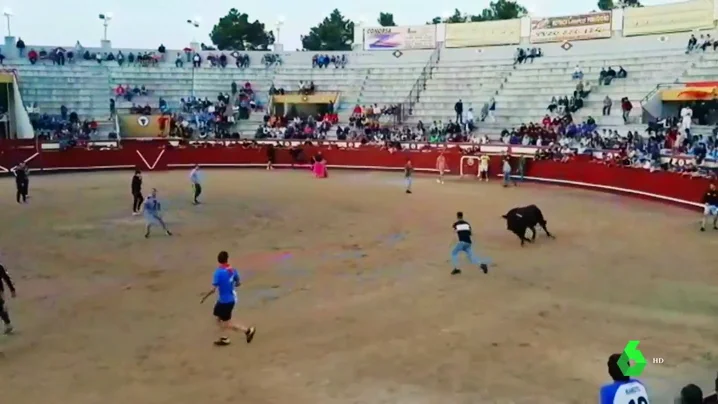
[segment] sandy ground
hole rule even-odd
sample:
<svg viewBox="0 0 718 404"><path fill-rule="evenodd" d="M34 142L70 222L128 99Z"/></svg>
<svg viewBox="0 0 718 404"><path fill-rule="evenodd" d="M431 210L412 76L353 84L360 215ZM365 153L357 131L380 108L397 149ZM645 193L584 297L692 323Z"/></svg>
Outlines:
<svg viewBox="0 0 718 404"><path fill-rule="evenodd" d="M182 403L324 404L363 403L595 403L598 386L608 379L604 365L608 354L620 351L629 339L639 339L646 358L663 357L663 365L648 364L643 378L663 403L690 379L711 387L717 356L718 232L697 233L697 215L679 208L593 192L530 184L510 189L458 179L439 185L430 178L418 178L413 196L403 193L400 173L332 172L329 180L314 180L307 172L206 171L204 205L192 207L187 172L147 173L144 188L157 187L175 236L143 239L142 219L130 216L129 173L98 173L32 177L30 205L15 205L11 179L0 180L5 197L0 201L1 261L13 272L20 294L10 303L18 334L0 338L0 391L2 401L15 404ZM216 334L211 316L212 302L199 305L199 295L209 287L217 253L225 248L245 279L235 317L258 327L255 341L247 346L239 335L228 348L212 346ZM456 210L463 210L475 229L476 251L495 262L488 276L464 263L464 275L450 277L449 252L456 238L450 229ZM522 249L500 217L508 208L534 202L542 208L557 239L540 238Z"/></svg>

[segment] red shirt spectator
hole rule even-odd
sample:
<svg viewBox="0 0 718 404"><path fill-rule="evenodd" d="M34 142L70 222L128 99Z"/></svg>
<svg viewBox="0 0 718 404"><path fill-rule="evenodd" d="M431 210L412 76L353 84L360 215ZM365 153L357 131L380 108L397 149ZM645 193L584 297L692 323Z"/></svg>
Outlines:
<svg viewBox="0 0 718 404"><path fill-rule="evenodd" d="M356 105L353 110L353 115L360 116L362 113L362 109L360 105Z"/></svg>
<svg viewBox="0 0 718 404"><path fill-rule="evenodd" d="M253 91L251 85L251 84L252 83L246 82L244 86L244 88L248 93L252 93Z"/></svg>
<svg viewBox="0 0 718 404"><path fill-rule="evenodd" d="M125 94L125 89L121 86L123 85L118 85L116 89L115 90L115 95L119 97L124 96Z"/></svg>
<svg viewBox="0 0 718 404"><path fill-rule="evenodd" d="M543 118L542 123L544 127L544 128L548 128L551 126L552 122L550 117L548 116L550 115L547 115Z"/></svg>
<svg viewBox="0 0 718 404"><path fill-rule="evenodd" d="M32 61L36 61L38 58L38 53L33 49L28 52L28 59Z"/></svg>

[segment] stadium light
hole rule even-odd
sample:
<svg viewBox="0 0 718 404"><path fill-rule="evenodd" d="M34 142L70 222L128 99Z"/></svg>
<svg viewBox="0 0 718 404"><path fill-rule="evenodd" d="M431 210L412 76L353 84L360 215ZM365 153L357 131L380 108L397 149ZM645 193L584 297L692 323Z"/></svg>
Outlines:
<svg viewBox="0 0 718 404"><path fill-rule="evenodd" d="M200 26L202 21L202 17L200 16L194 16L193 18L189 19L186 20L187 24L188 24L192 27L193 37L191 43L196 43L197 42L196 37L196 33Z"/></svg>
<svg viewBox="0 0 718 404"><path fill-rule="evenodd" d="M12 36L11 33L11 24L10 20L13 15L13 13L11 9L7 7L6 6L3 10L3 14L6 18L7 24L7 30L8 34L7 35L8 37Z"/></svg>
<svg viewBox="0 0 718 404"><path fill-rule="evenodd" d="M103 25L104 31L103 40L107 42L107 34L109 23L113 18L113 14L112 12L108 12L103 14L99 14L99 19L103 21Z"/></svg>
<svg viewBox="0 0 718 404"><path fill-rule="evenodd" d="M284 24L286 20L286 18L285 17L280 15L277 20L275 26L276 24L276 30L275 43L281 43L280 40L280 34L281 28Z"/></svg>

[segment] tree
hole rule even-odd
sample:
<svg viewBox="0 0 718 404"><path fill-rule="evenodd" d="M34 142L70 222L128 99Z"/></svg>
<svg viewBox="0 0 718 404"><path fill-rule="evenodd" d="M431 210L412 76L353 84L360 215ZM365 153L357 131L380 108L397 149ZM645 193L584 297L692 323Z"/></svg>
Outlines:
<svg viewBox="0 0 718 404"><path fill-rule="evenodd" d="M237 9L231 8L226 16L221 17L210 33L210 37L215 46L220 50L267 50L270 45L274 44L275 40L273 32L265 30L265 25L257 20L250 22L247 13L240 13Z"/></svg>
<svg viewBox="0 0 718 404"><path fill-rule="evenodd" d="M342 15L338 9L334 9L332 13L321 22L318 26L312 27L307 35L301 37L302 45L304 50L313 51L344 51L351 50L354 37L354 23Z"/></svg>
<svg viewBox="0 0 718 404"><path fill-rule="evenodd" d="M394 18L392 13L388 13L380 12L379 17L377 21L381 27L392 27L397 26L395 22L394 23Z"/></svg>
<svg viewBox="0 0 718 404"><path fill-rule="evenodd" d="M441 17L436 17L426 24L454 23L475 22L512 19L519 18L527 14L527 9L514 0L498 0L490 2L489 7L482 10L480 14L475 15L465 14L461 13L459 9L455 9L454 14L444 21Z"/></svg>
<svg viewBox="0 0 718 404"><path fill-rule="evenodd" d="M597 4L598 8L601 10L607 11L612 10L616 8L624 8L643 7L639 0L618 0L614 2L613 0L599 0Z"/></svg>

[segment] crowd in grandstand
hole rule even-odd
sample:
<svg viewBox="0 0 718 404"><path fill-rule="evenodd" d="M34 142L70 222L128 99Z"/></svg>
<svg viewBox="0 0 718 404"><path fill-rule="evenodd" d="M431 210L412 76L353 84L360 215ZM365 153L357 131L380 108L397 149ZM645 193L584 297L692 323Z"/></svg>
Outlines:
<svg viewBox="0 0 718 404"><path fill-rule="evenodd" d="M345 54L339 55L330 55L332 56L326 55L314 55L312 59L312 67L319 68L328 68L331 64L336 68L344 68L347 64L348 60Z"/></svg>

